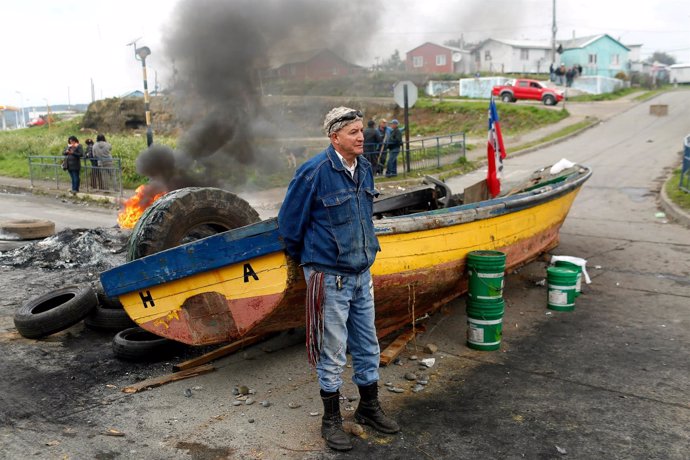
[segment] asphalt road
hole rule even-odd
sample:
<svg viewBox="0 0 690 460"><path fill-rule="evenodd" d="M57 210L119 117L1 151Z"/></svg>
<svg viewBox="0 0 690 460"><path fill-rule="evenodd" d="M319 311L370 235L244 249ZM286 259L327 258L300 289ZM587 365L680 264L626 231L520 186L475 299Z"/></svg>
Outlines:
<svg viewBox="0 0 690 460"><path fill-rule="evenodd" d="M430 319L425 333L403 353L401 363L381 370L382 381L408 387L403 375L418 368L411 355L425 356L420 345L430 342L439 346L434 367L427 371L430 383L423 392L398 394L382 391L383 406L401 422L402 434L382 437L368 430L350 453L337 455L325 449L319 435L319 417L309 414L321 411L316 381L305 360L302 335L288 333L216 362L217 372L125 397L119 390L143 369L121 366L105 380L92 370L74 405L55 394L36 394L36 400L0 423L0 458L143 458L155 459L288 458L578 458L688 458L690 415L690 264L690 231L657 216L657 192L668 170L678 162L682 139L690 130L690 91L670 93L628 110L565 142L505 161L506 180L510 181L563 158L590 165L595 173L579 194L561 232L561 244L552 253L585 257L589 262L592 284L585 286L574 313L548 312L545 307L546 288L535 284L545 277L545 262L535 261L507 277L503 344L500 352L473 352L464 345L465 324L464 301L453 302ZM84 351L90 341L102 349L107 342L76 327L46 343L12 338L6 320L0 344L8 354L13 347L38 348L50 361L26 364L35 368L36 379L65 378L64 389L69 395L70 379L55 369L65 366L63 355L78 356L69 360L70 372L79 372L79 364L92 367ZM273 406L233 406L232 387L241 384L257 389L256 401L269 400ZM450 183L455 191L483 177L481 171ZM668 117L648 115L650 104L669 104ZM110 428L123 432L122 438L103 435ZM356 394L355 386L348 382L343 393ZM6 395L20 389L10 386L0 389ZM108 358L101 356L98 361L107 366ZM78 212L90 216L91 207ZM348 421L353 412L343 410Z"/></svg>

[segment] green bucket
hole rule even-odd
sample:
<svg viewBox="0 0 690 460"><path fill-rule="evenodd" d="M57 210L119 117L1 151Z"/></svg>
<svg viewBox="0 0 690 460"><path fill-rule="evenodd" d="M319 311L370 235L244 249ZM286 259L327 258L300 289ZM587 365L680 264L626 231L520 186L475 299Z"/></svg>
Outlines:
<svg viewBox="0 0 690 460"><path fill-rule="evenodd" d="M501 299L504 285L504 276L506 260L506 254L499 251L483 250L468 252L467 263L469 278L469 297L474 300L494 300Z"/></svg>
<svg viewBox="0 0 690 460"><path fill-rule="evenodd" d="M560 260L555 262L555 267L563 267L577 272L577 279L575 289L575 297L579 297L581 291L582 268L580 265L565 261Z"/></svg>
<svg viewBox="0 0 690 460"><path fill-rule="evenodd" d="M564 267L547 267L548 298L547 305L549 309L560 311L572 311L575 307L575 289L578 272Z"/></svg>
<svg viewBox="0 0 690 460"><path fill-rule="evenodd" d="M504 311L504 299L492 300L473 299L467 298L467 344L469 348L485 351L499 350L502 336L502 322Z"/></svg>

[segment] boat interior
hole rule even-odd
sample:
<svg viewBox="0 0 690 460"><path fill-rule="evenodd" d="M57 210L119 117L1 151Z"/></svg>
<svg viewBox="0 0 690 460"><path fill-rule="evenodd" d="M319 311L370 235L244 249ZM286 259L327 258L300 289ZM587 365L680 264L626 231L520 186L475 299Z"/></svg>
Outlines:
<svg viewBox="0 0 690 460"><path fill-rule="evenodd" d="M427 211L446 208L483 201L490 199L485 179L465 188L461 193L454 194L444 182L432 176L425 176L422 184L406 188L402 191L383 192L374 202L374 219L381 219L387 217L406 215ZM574 165L551 174L549 166L533 172L528 178L517 182L513 184L505 183L501 194L493 199L498 199L533 190L537 188L561 182L582 172L582 168L578 165Z"/></svg>

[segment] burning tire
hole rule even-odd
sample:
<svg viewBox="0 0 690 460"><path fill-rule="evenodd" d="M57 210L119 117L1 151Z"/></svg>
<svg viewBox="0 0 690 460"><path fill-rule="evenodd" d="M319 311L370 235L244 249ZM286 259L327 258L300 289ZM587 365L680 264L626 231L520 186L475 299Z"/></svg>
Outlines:
<svg viewBox="0 0 690 460"><path fill-rule="evenodd" d="M126 360L135 361L153 361L167 357L174 348L175 342L168 339L157 336L139 327L134 327L123 330L116 334L113 340L113 352L116 357Z"/></svg>
<svg viewBox="0 0 690 460"><path fill-rule="evenodd" d="M7 239L27 240L44 238L55 234L55 223L49 220L27 219L22 220L15 220L0 222L0 237Z"/></svg>
<svg viewBox="0 0 690 460"><path fill-rule="evenodd" d="M34 339L44 337L63 330L76 324L87 316L97 306L97 297L93 287L88 286L68 286L48 293L27 302L18 309L14 317L14 324L20 334L25 337Z"/></svg>
<svg viewBox="0 0 690 460"><path fill-rule="evenodd" d="M232 193L218 188L182 188L168 193L156 201L142 214L134 228L128 242L127 260L130 261L221 232L251 224L260 221L258 213L244 200Z"/></svg>

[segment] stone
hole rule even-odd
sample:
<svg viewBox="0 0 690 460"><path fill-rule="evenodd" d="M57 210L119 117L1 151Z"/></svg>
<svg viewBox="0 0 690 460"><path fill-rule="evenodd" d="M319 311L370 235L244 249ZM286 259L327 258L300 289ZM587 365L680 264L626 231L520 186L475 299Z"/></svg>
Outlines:
<svg viewBox="0 0 690 460"><path fill-rule="evenodd" d="M289 402L288 405L289 408L294 409L301 407L301 404L300 404L293 402Z"/></svg>
<svg viewBox="0 0 690 460"><path fill-rule="evenodd" d="M244 395L249 394L249 389L247 386L243 385L238 387L239 394Z"/></svg>
<svg viewBox="0 0 690 460"><path fill-rule="evenodd" d="M414 381L418 378L416 374L412 372L409 372L404 375L404 378L409 381Z"/></svg>
<svg viewBox="0 0 690 460"><path fill-rule="evenodd" d="M410 360L414 361L418 359L418 356L416 355L412 355L409 357L409 361Z"/></svg>
<svg viewBox="0 0 690 460"><path fill-rule="evenodd" d="M243 402L241 401L233 401L232 404L234 406L239 406L243 404Z"/></svg>
<svg viewBox="0 0 690 460"><path fill-rule="evenodd" d="M394 387L388 387L388 390L395 393L403 393L405 389L397 387L392 386Z"/></svg>
<svg viewBox="0 0 690 460"><path fill-rule="evenodd" d="M254 404L255 400L252 398L247 398L245 402L245 405L250 405Z"/></svg>
<svg viewBox="0 0 690 460"><path fill-rule="evenodd" d="M270 407L271 403L269 401L265 400L263 401L261 401L260 404L262 407Z"/></svg>
<svg viewBox="0 0 690 460"><path fill-rule="evenodd" d="M434 344L430 343L425 345L424 350L427 354L433 354L437 352L438 350L438 346Z"/></svg>
<svg viewBox="0 0 690 460"><path fill-rule="evenodd" d="M412 388L412 392L417 393L423 390L424 388L424 386L420 384L417 384Z"/></svg>

